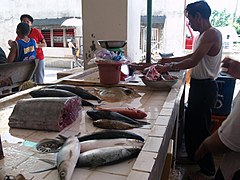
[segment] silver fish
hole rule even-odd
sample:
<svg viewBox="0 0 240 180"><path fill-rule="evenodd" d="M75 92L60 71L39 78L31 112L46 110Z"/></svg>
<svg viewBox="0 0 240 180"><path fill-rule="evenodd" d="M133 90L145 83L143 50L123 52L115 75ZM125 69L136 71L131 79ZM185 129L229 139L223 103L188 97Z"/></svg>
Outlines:
<svg viewBox="0 0 240 180"><path fill-rule="evenodd" d="M108 147L90 150L82 153L79 156L76 167L95 167L112 164L124 161L138 156L138 155L141 150L141 148L133 147L126 147L120 146L117 146L113 147Z"/></svg>
<svg viewBox="0 0 240 180"><path fill-rule="evenodd" d="M111 129L126 130L134 128L141 127L141 125L134 124L130 124L125 122L123 122L119 120L102 119L98 119L100 120L93 121L93 125L99 128L106 129Z"/></svg>
<svg viewBox="0 0 240 180"><path fill-rule="evenodd" d="M80 136L78 138L79 142L87 141L90 140L109 139L116 139L120 138L133 139L143 142L144 142L144 138L139 135L132 132L120 130L104 130L96 132L95 132L91 134ZM54 153L58 152L61 147L67 138L61 135L60 135L56 138L58 139L44 139L37 144L36 147L37 150L43 153Z"/></svg>
<svg viewBox="0 0 240 180"><path fill-rule="evenodd" d="M105 147L122 146L128 146L137 147L141 148L143 146L143 142L135 140L125 139L127 138L121 138L117 139L107 139L89 140L81 142L80 141L81 149L81 153L84 152L91 150Z"/></svg>
<svg viewBox="0 0 240 180"><path fill-rule="evenodd" d="M57 155L57 165L58 173L60 177L61 180L70 180L77 162L80 152L80 145L77 137L75 136L70 136L63 145Z"/></svg>

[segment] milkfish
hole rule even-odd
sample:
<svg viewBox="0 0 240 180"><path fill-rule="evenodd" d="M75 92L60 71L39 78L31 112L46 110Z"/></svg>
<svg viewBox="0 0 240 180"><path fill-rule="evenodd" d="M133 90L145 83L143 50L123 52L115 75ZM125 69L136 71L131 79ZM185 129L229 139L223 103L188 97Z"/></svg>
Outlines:
<svg viewBox="0 0 240 180"><path fill-rule="evenodd" d="M76 167L95 167L112 164L118 163L132 158L137 157L141 150L141 148L132 147L128 147L117 146L113 147L108 147L91 150L84 152L80 154L77 162Z"/></svg>
<svg viewBox="0 0 240 180"><path fill-rule="evenodd" d="M60 177L61 180L70 180L77 162L80 152L80 144L76 136L70 136L65 142L60 150L57 155L57 165L58 173Z"/></svg>
<svg viewBox="0 0 240 180"><path fill-rule="evenodd" d="M101 131L95 132L91 134L85 135L78 137L79 142L82 142L91 140L95 140L108 139L106 140L115 139L120 139L122 138L136 140L143 142L144 142L144 138L139 135L132 132L120 130L103 130ZM36 149L41 152L44 153L53 153L58 152L60 148L63 144L67 138L61 135L60 135L56 138L58 139L44 139L39 142L36 146Z"/></svg>
<svg viewBox="0 0 240 180"><path fill-rule="evenodd" d="M93 121L93 125L99 128L106 129L111 129L126 130L134 128L141 127L141 125L135 125L131 124L116 120L102 119L98 119L100 120Z"/></svg>
<svg viewBox="0 0 240 180"><path fill-rule="evenodd" d="M38 173L57 169L58 171L59 176L61 180L70 180L72 176L74 170L79 157L81 146L80 148L80 144L76 136L70 136L64 143L63 145L57 154L57 158L55 162L55 160L42 159L38 159L53 165L53 167L47 169L39 170L30 173Z"/></svg>
<svg viewBox="0 0 240 180"><path fill-rule="evenodd" d="M128 117L135 119L142 119L146 117L148 115L145 112L135 108L129 107L117 107L107 108L97 107L98 110L108 110L119 113Z"/></svg>
<svg viewBox="0 0 240 180"><path fill-rule="evenodd" d="M105 147L122 146L128 146L137 147L141 148L143 146L143 142L129 139L124 138L121 138L117 139L105 139L91 140L80 142L81 148L81 153L84 152L95 149L97 149Z"/></svg>
<svg viewBox="0 0 240 180"><path fill-rule="evenodd" d="M75 167L77 168L84 167L96 167L106 165L114 164L118 163L137 157L141 150L142 149L138 147L128 146L116 146L112 147L106 147L90 150L79 154L78 160L76 157L77 162ZM54 161L53 160L45 159L38 159L40 160L50 164L54 165ZM35 173L47 171L55 168L56 170L56 167L49 169L33 172Z"/></svg>
<svg viewBox="0 0 240 180"><path fill-rule="evenodd" d="M47 88L51 88L58 89L66 90L73 93L77 95L83 99L90 100L96 100L100 102L101 102L101 99L94 95L90 93L86 90L80 87L74 86L75 85L59 84L54 84L56 85L51 85L47 86Z"/></svg>
<svg viewBox="0 0 240 180"><path fill-rule="evenodd" d="M104 110L92 109L94 110L89 110L86 112L88 116L92 118L93 120L104 119L117 120L122 121L126 123L132 124L145 125L150 124L147 122L145 122L133 119L119 113L108 110Z"/></svg>
<svg viewBox="0 0 240 180"><path fill-rule="evenodd" d="M77 96L77 95L69 91L60 89L46 88L41 88L43 89L34 90L29 93L33 98L42 97L68 97ZM82 102L82 106L89 106L94 107L95 105L90 102L87 101L83 99L81 100Z"/></svg>

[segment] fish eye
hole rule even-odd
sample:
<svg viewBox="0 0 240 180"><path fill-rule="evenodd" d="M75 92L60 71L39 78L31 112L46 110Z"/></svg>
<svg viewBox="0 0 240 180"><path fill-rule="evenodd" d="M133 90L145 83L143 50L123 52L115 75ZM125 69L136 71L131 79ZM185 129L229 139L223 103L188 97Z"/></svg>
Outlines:
<svg viewBox="0 0 240 180"><path fill-rule="evenodd" d="M65 177L66 175L65 171L62 171L60 174L61 177Z"/></svg>

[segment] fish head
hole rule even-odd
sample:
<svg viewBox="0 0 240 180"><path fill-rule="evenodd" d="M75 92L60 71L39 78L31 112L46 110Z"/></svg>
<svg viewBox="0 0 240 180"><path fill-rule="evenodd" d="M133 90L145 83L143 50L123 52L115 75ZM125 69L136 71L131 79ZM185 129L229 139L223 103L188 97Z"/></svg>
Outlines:
<svg viewBox="0 0 240 180"><path fill-rule="evenodd" d="M61 180L70 180L74 170L75 166L72 166L70 161L63 161L59 164L58 169L58 173L60 177Z"/></svg>
<svg viewBox="0 0 240 180"><path fill-rule="evenodd" d="M102 110L92 109L94 110L89 110L86 112L88 116L92 118L93 120L104 119L110 119L109 116L109 115L111 111L107 110Z"/></svg>

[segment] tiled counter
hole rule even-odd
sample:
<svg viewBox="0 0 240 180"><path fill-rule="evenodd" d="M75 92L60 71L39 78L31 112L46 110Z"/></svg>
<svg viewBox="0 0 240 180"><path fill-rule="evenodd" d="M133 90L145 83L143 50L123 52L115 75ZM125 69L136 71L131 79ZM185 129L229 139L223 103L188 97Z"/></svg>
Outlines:
<svg viewBox="0 0 240 180"><path fill-rule="evenodd" d="M160 179L162 172L167 152L168 145L173 133L175 122L179 115L180 102L184 94L185 76L182 71L178 82L170 89L155 90L141 86L139 88L135 85L128 85L133 88L142 96L122 102L111 103L107 103L101 106L112 107L134 107L146 112L148 115L145 121L151 123L140 128L136 128L128 131L141 135L145 140L144 145L138 157L118 164L93 168L75 168L72 179L91 180L97 180L101 179L112 180L117 180L132 179L130 180ZM5 158L0 161L0 180L6 175L16 175L20 173L24 175L28 179L43 179L50 180L59 179L57 170L48 171L36 174L29 173L32 171L49 168L48 167L52 166L38 159L41 158L55 159L55 154L41 154L34 149L36 143L45 138L54 138L59 134L66 136L75 135L81 132L81 135L88 134L102 129L92 126L92 120L85 114L89 107L83 107L82 112L82 117L59 133L57 132L49 132L32 130L16 129L9 129L8 122L9 117L17 100L30 97L27 93L33 89L30 89L8 97L1 99L0 110L0 130ZM57 83L79 84L76 79L76 75L69 77L61 79ZM83 83L86 88L91 89L93 87ZM85 77L85 75L78 74L77 76ZM36 89L41 87L34 87Z"/></svg>

